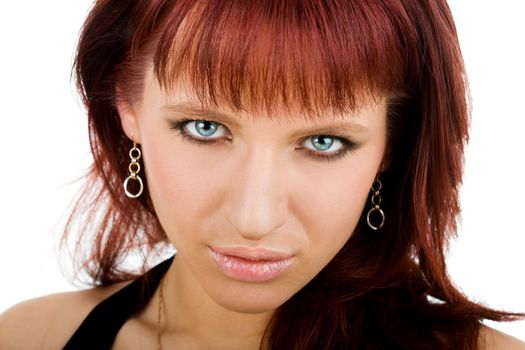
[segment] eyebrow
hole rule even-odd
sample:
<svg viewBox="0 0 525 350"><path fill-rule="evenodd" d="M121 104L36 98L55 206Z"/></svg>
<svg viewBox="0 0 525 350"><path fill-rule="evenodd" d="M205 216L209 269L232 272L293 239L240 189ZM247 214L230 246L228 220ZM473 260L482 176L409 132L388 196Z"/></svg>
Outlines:
<svg viewBox="0 0 525 350"><path fill-rule="evenodd" d="M226 114L218 111L207 109L197 103L189 101L178 103L165 105L160 108L163 110L181 113L191 116L197 116L205 118L205 117L239 127L241 126L238 121ZM366 132L370 129L362 125L352 121L345 122L333 122L328 125L314 125L310 127L299 129L294 132L294 135L301 134L309 134L313 133L320 134L341 134L341 132L354 133L361 133Z"/></svg>

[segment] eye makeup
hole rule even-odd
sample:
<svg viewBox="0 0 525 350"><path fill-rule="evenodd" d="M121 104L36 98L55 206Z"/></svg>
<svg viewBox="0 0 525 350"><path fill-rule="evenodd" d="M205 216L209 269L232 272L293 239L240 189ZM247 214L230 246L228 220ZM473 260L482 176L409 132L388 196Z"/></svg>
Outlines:
<svg viewBox="0 0 525 350"><path fill-rule="evenodd" d="M334 161L341 158L357 149L358 145L354 142L342 136L322 134L316 134L302 138L296 149L302 149L310 157L316 160L323 161ZM217 130L223 129L228 132L226 127L220 123L203 119L198 119L185 118L178 120L168 120L169 128L178 132L178 134L184 140L200 146L208 146L219 145L232 140L231 134L229 135L218 137L198 137L188 132L187 128L191 123L204 122L216 125ZM341 146L337 151L328 152L316 151L308 147L302 146L305 142L311 140L316 137L319 138L332 138L335 144L339 143ZM195 125L193 127L195 130Z"/></svg>

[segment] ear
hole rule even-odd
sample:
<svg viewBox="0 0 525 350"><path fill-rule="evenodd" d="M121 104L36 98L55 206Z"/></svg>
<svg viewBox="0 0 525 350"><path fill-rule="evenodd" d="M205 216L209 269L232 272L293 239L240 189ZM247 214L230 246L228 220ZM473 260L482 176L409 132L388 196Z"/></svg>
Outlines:
<svg viewBox="0 0 525 350"><path fill-rule="evenodd" d="M130 140L140 144L140 133L137 115L137 105L130 105L122 96L120 89L117 87L116 89L117 95L115 103L120 120L122 128L124 132Z"/></svg>
<svg viewBox="0 0 525 350"><path fill-rule="evenodd" d="M390 167L392 155L392 153L390 150L386 150L388 151L385 151L383 158L380 165L378 173L381 173Z"/></svg>

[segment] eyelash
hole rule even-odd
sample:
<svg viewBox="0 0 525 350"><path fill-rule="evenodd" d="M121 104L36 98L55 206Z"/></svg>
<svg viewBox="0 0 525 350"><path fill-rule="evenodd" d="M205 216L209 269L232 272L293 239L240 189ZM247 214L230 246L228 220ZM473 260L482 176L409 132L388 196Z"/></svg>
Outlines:
<svg viewBox="0 0 525 350"><path fill-rule="evenodd" d="M314 136L325 136L333 138L341 142L343 146L340 150L328 155L324 155L323 152L315 152L310 149L303 147L308 155L318 160L330 162L342 158L346 155L353 152L358 146L352 141L342 137L333 135L318 134L320 135L312 135L301 140L301 145L304 140ZM184 129L188 122L204 121L225 127L220 123L202 119L193 119L185 118L177 121L169 121L170 129L176 130L183 139L201 146L210 146L214 144L225 142L225 138L214 140L198 139L188 134Z"/></svg>

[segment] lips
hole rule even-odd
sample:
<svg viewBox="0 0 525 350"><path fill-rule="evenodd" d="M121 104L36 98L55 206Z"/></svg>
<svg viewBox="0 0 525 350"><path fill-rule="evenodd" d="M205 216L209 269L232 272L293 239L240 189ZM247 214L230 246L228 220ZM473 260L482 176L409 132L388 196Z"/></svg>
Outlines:
<svg viewBox="0 0 525 350"><path fill-rule="evenodd" d="M254 261L261 260L268 260L275 261L284 260L292 257L292 254L289 254L273 250L262 248L236 247L223 247L221 248L217 247L209 248L222 255L236 257Z"/></svg>
<svg viewBox="0 0 525 350"><path fill-rule="evenodd" d="M235 280L249 282L264 282L275 278L289 268L293 261L293 255L287 253L261 248L235 247L225 247L221 248L217 247L213 248L209 247L209 253L216 264L223 274Z"/></svg>

